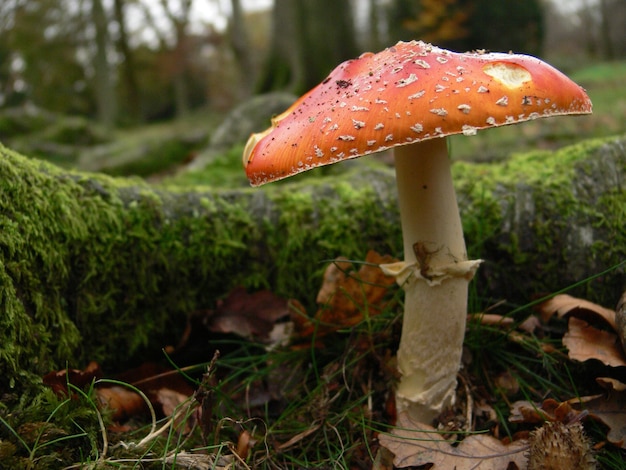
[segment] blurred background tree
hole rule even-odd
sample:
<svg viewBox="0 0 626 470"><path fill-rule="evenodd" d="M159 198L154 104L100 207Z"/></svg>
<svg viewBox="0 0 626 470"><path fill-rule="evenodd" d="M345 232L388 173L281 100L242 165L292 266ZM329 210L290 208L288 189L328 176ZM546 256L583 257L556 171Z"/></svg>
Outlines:
<svg viewBox="0 0 626 470"><path fill-rule="evenodd" d="M263 69L259 87L262 92L277 89L286 89L298 94L316 85L339 63L358 55L359 47L357 46L352 4L348 1L326 0L275 0L272 19L271 48Z"/></svg>
<svg viewBox="0 0 626 470"><path fill-rule="evenodd" d="M447 48L460 51L480 49L521 52L539 55L541 51L543 36L543 18L542 5L539 0L509 0L505 1L475 0L397 0L389 4L390 30L391 40L407 40L413 38L420 38Z"/></svg>
<svg viewBox="0 0 626 470"><path fill-rule="evenodd" d="M84 116L109 126L129 125L184 116L197 109L226 110L256 92L285 89L298 94L320 82L335 65L366 50L378 50L399 40L421 39L455 50L489 49L539 54L562 66L585 59L618 59L626 57L626 2L622 0L584 0L574 3L561 0L345 0L5 0L0 2L0 109L28 104L58 113Z"/></svg>

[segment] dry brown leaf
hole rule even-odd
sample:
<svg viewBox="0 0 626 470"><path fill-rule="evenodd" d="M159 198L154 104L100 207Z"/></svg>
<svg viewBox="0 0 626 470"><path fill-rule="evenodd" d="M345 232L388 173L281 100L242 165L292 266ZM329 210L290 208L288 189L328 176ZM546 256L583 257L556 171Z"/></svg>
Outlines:
<svg viewBox="0 0 626 470"><path fill-rule="evenodd" d="M616 319L616 330L621 340L623 345L626 345L626 291L625 291L618 302L615 313Z"/></svg>
<svg viewBox="0 0 626 470"><path fill-rule="evenodd" d="M101 378L102 372L98 363L91 361L85 369L81 370L75 369L65 369L57 371L53 371L42 377L43 384L49 387L59 396L67 396L69 392L68 389L68 383L73 385L80 389L82 389L93 381Z"/></svg>
<svg viewBox="0 0 626 470"><path fill-rule="evenodd" d="M433 428L425 424L413 422L404 412L398 416L397 428L390 434L381 434L379 438L380 444L395 454L394 465L401 468L431 464L433 469L440 470L454 469L459 470L498 470L507 469L510 463L516 464L519 469L526 468L528 445L527 440L521 440L506 444L491 436L481 434L467 436L458 446L454 447L447 441Z"/></svg>
<svg viewBox="0 0 626 470"><path fill-rule="evenodd" d="M581 411L573 408L572 405L579 405L583 399L577 398L561 402L548 398L540 404L523 400L515 402L511 405L509 421L515 423L538 424L546 421L553 422L560 422L566 424L570 423L580 418Z"/></svg>
<svg viewBox="0 0 626 470"><path fill-rule="evenodd" d="M626 384L616 379L608 377L596 377L596 382L601 385L605 389L611 391L622 392L626 391Z"/></svg>
<svg viewBox="0 0 626 470"><path fill-rule="evenodd" d="M268 291L260 291L250 294L246 292L244 288L238 287L231 292L225 299L219 302L215 310L210 310L203 312L205 319L205 324L210 331L218 333L232 333L245 338L254 337L261 340L267 340L276 322L289 316L288 300L283 299Z"/></svg>
<svg viewBox="0 0 626 470"><path fill-rule="evenodd" d="M346 326L351 326L362 320L362 312L366 305L370 315L374 315L380 312L385 306L380 303L388 290L387 287L395 283L395 279L390 276L385 276L378 265L396 261L389 256L382 256L373 251L368 251L365 262L356 272L350 270L352 263L341 261L331 263L325 272L323 284L317 298L321 307L316 316L321 322Z"/></svg>
<svg viewBox="0 0 626 470"><path fill-rule="evenodd" d="M563 343L568 349L568 354L571 359L583 362L592 359L596 359L611 367L615 367L626 366L626 359L620 342L616 334L597 329L586 322L575 317L570 317L568 323L568 329L563 338Z"/></svg>
<svg viewBox="0 0 626 470"><path fill-rule="evenodd" d="M162 413L167 417L174 417L174 428L181 430L186 434L190 433L197 422L198 414L198 410L194 413L190 413L190 408L197 406L195 401L189 401L189 396L172 389L165 388L161 388L154 393L154 401L161 405ZM182 424L183 429L179 429Z"/></svg>
<svg viewBox="0 0 626 470"><path fill-rule="evenodd" d="M109 409L112 413L112 420L118 422L123 422L134 416L140 415L147 411L147 405L143 398L136 392L128 388L117 385L103 387L97 387L95 393L100 407Z"/></svg>
<svg viewBox="0 0 626 470"><path fill-rule="evenodd" d="M353 270L353 264L344 258L339 258L328 266L325 272L322 286L317 297L317 301L320 305L313 321L295 321L296 332L301 337L308 337L315 333L319 337L338 329L352 326L364 320L364 311L370 316L378 315L386 306L383 300L388 291L388 287L396 282L394 277L384 275L379 265L397 261L388 255L382 256L373 251L369 251L365 260L366 264L361 265L358 270Z"/></svg>
<svg viewBox="0 0 626 470"><path fill-rule="evenodd" d="M235 453L244 461L248 458L251 449L256 445L257 441L247 430L243 430L239 435L237 445L235 449Z"/></svg>
<svg viewBox="0 0 626 470"><path fill-rule="evenodd" d="M509 330L515 324L515 320L511 317L498 314L481 313L467 314L467 323L474 322L482 325L495 326L499 326ZM517 325L516 328L527 333L532 333L541 327L539 319L535 316L531 315L522 322Z"/></svg>
<svg viewBox="0 0 626 470"><path fill-rule="evenodd" d="M548 300L537 305L536 308L539 312L544 323L547 323L551 317L555 314L560 318L567 316L575 316L586 320L591 323L602 321L609 325L614 330L616 330L615 313L614 311L583 299L573 297L566 294L561 294L555 296Z"/></svg>
<svg viewBox="0 0 626 470"><path fill-rule="evenodd" d="M516 377L512 375L509 369L497 375L494 379L494 383L498 389L505 393L508 396L512 396L518 393L520 386L518 381Z"/></svg>
<svg viewBox="0 0 626 470"><path fill-rule="evenodd" d="M161 388L155 392L155 399L161 406L164 415L168 417L174 415L182 404L189 399L189 396L172 389L166 388Z"/></svg>
<svg viewBox="0 0 626 470"><path fill-rule="evenodd" d="M626 389L626 385L613 379L598 378L597 381L600 385L607 389L607 394L597 397L586 403L586 408L592 417L601 421L610 428L607 434L607 440L613 444L622 448L626 449L626 393L622 390Z"/></svg>

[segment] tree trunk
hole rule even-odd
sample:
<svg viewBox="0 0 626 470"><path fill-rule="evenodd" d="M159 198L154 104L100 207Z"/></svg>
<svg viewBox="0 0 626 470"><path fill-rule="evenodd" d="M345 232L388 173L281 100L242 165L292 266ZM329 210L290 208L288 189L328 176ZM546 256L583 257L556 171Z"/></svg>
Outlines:
<svg viewBox="0 0 626 470"><path fill-rule="evenodd" d="M92 18L95 29L95 34L96 54L94 58L96 100L98 113L98 121L105 127L109 128L114 124L116 111L116 103L110 64L108 58L109 35L108 32L108 21L101 0L92 0Z"/></svg>
<svg viewBox="0 0 626 470"><path fill-rule="evenodd" d="M612 13L608 0L600 0L599 8L600 16L600 34L603 51L603 58L606 60L615 60L615 50L612 37L611 24L610 20Z"/></svg>
<svg viewBox="0 0 626 470"><path fill-rule="evenodd" d="M270 51L260 83L261 91L269 91L281 88L299 94L313 87L323 80L333 68L343 61L358 56L350 1L338 2L334 0L303 0L296 2L292 0L276 0L273 11L272 36Z"/></svg>
<svg viewBox="0 0 626 470"><path fill-rule="evenodd" d="M297 32L297 2L290 0L275 0L272 12L272 25L270 49L263 68L259 83L259 90L264 92L276 90L284 90L294 92L304 90L304 63L298 58L301 48L299 43L301 39Z"/></svg>
<svg viewBox="0 0 626 470"><path fill-rule="evenodd" d="M0 389L5 391L37 383L42 372L61 367L82 367L90 360L100 361L106 369L121 367L126 360L176 342L190 312L211 306L238 284L252 290L266 288L280 295L300 300L312 311L326 260L341 256L363 260L369 248L401 258L402 242L393 171L387 168L366 169L358 163L343 165L356 170L329 176L325 183L310 185L305 178L293 184L276 183L262 188L221 191L205 188L170 188L151 186L137 179L117 179L90 173L67 172L47 164L26 159L0 146ZM587 141L554 153L542 152L520 155L500 164L454 164L453 173L470 258L486 259L475 277L475 290L481 299L505 299L517 305L529 301L537 294L557 291L626 261L625 204L626 138L604 141ZM570 291L613 308L626 283L625 264Z"/></svg>
<svg viewBox="0 0 626 470"><path fill-rule="evenodd" d="M133 122L138 123L142 121L142 113L139 87L136 74L134 55L130 48L126 28L126 17L124 9L124 0L114 0L114 12L118 30L117 48L123 58L123 62L121 68L123 82L127 99L127 112Z"/></svg>
<svg viewBox="0 0 626 470"><path fill-rule="evenodd" d="M230 41L239 70L241 84L238 91L238 100L242 100L249 97L253 90L255 80L254 67L243 11L241 5L241 0L231 0L232 12L229 31Z"/></svg>
<svg viewBox="0 0 626 470"><path fill-rule="evenodd" d="M174 56L173 65L173 85L176 114L178 118L189 115L189 92L187 80L187 67L188 41L186 29L187 25L183 22L175 21L174 23L176 34L176 46L173 52Z"/></svg>

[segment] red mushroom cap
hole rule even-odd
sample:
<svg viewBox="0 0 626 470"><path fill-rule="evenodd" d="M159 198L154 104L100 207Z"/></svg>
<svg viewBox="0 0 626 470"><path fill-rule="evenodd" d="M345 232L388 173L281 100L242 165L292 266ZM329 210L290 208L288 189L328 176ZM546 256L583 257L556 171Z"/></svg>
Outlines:
<svg viewBox="0 0 626 470"><path fill-rule="evenodd" d="M592 104L584 90L556 69L537 58L523 55L496 53L455 53L421 42L400 42L376 54L367 53L341 64L319 85L300 98L286 111L272 120L272 126L262 133L251 135L245 149L243 159L248 178L254 186L284 178L306 170L379 151L391 147L459 133L471 135L479 129L500 126L555 115L591 113Z"/></svg>

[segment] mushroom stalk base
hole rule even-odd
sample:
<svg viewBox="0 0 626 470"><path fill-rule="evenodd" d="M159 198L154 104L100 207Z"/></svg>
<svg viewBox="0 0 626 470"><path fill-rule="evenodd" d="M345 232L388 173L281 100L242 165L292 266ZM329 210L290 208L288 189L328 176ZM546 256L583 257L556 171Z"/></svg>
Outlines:
<svg viewBox="0 0 626 470"><path fill-rule="evenodd" d="M389 274L394 275L405 291L405 308L401 339L398 354L398 366L402 377L396 393L398 412L407 411L415 421L430 423L445 408L454 403L457 373L460 366L466 319L468 285L481 261L468 261L459 212L451 174L446 139L442 138L404 146L394 149L399 202L402 224L405 261L382 267Z"/></svg>

